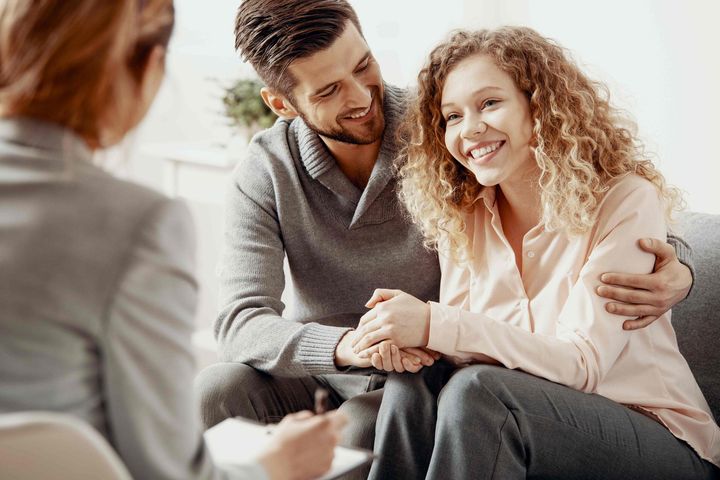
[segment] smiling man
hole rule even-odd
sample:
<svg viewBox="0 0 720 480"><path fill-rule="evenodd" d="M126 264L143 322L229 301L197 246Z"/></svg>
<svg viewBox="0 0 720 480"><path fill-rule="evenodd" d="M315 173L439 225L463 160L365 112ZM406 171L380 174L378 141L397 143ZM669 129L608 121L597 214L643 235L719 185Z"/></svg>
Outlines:
<svg viewBox="0 0 720 480"><path fill-rule="evenodd" d="M438 300L440 275L437 255L423 247L420 231L409 222L397 199L393 167L401 150L396 131L406 105L406 91L383 83L378 64L369 49L354 10L344 0L244 0L237 14L235 46L268 85L262 92L263 99L281 118L275 125L253 138L245 157L235 169L228 195L225 240L219 268L221 310L215 326L222 362L203 371L198 379L206 427L232 416L243 416L266 422L277 421L290 412L312 408L315 388L324 387L330 391L330 406L345 408L350 424L345 442L371 448L384 375L353 352L354 329L367 309L363 306L378 285L394 286L424 301ZM677 261L673 248L658 241L648 249L658 254L657 273L641 276L615 276L606 294L617 301L607 304L619 313L638 316L635 326L644 326L685 296L692 282L689 269ZM430 352L413 350L401 351L382 364L384 370L415 372L435 361ZM288 309L280 299L285 287L283 261L287 259L291 280ZM677 251L688 255L681 243Z"/></svg>

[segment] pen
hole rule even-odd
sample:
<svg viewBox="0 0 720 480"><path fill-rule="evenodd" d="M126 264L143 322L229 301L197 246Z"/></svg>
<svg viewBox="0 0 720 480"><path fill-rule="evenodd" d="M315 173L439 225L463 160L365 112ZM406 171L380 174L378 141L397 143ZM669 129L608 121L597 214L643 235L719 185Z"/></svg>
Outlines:
<svg viewBox="0 0 720 480"><path fill-rule="evenodd" d="M323 388L318 388L315 392L315 414L324 414L328 409L328 391Z"/></svg>

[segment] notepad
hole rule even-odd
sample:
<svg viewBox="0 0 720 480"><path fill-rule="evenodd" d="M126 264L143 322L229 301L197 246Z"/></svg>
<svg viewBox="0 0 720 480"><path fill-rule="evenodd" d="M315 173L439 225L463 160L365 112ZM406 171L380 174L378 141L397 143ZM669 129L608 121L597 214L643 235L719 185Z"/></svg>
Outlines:
<svg viewBox="0 0 720 480"><path fill-rule="evenodd" d="M239 418L229 418L207 430L204 435L207 446L215 462L221 465L234 465L253 462L267 447L273 436L273 427L263 425L247 420ZM329 471L317 480L332 480L373 460L373 454L366 450L336 446L332 465Z"/></svg>

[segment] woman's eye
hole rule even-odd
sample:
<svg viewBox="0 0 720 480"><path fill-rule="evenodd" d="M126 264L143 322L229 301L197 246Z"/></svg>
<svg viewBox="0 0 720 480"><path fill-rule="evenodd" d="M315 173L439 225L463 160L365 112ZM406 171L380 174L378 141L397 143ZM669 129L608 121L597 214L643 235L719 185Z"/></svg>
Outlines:
<svg viewBox="0 0 720 480"><path fill-rule="evenodd" d="M448 114L445 119L446 122L450 122L459 118L459 115L452 113L450 114Z"/></svg>
<svg viewBox="0 0 720 480"><path fill-rule="evenodd" d="M488 100L487 100L483 103L482 108L483 109L494 106L494 105L498 103L498 100L490 99Z"/></svg>

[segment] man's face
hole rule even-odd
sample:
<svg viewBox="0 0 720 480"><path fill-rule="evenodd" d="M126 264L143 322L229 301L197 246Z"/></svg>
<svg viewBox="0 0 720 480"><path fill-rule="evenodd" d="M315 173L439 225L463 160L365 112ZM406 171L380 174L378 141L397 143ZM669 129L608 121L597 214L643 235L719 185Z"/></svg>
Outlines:
<svg viewBox="0 0 720 480"><path fill-rule="evenodd" d="M380 70L365 41L352 23L348 22L344 32L331 46L306 58L295 61L288 68L298 82L293 90L294 108L311 129L326 139L352 144L362 145L375 143L381 139L385 125L382 106L384 91Z"/></svg>

